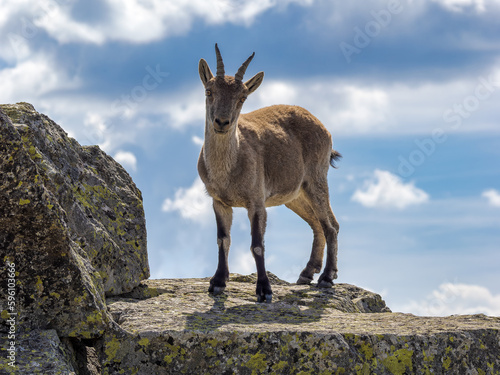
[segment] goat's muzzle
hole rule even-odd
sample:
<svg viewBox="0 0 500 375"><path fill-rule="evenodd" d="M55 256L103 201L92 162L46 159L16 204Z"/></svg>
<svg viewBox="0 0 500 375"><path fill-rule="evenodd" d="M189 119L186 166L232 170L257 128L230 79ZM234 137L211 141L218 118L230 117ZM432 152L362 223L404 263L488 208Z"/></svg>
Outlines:
<svg viewBox="0 0 500 375"><path fill-rule="evenodd" d="M228 132L230 125L230 121L226 119L215 118L213 125L214 131L219 134L224 134Z"/></svg>

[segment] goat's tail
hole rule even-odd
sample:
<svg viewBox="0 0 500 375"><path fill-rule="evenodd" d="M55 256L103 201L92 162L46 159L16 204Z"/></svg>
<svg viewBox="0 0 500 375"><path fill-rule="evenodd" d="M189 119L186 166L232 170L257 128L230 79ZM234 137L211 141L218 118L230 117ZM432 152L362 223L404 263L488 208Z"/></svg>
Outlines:
<svg viewBox="0 0 500 375"><path fill-rule="evenodd" d="M330 164L333 168L337 168L336 164L334 163L337 161L341 158L342 158L342 155L337 151L332 149L330 159Z"/></svg>

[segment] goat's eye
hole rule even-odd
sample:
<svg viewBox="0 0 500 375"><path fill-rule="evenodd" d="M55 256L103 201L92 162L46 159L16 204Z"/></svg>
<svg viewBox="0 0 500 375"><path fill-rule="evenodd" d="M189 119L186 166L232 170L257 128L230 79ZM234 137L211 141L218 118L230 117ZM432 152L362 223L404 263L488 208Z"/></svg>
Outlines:
<svg viewBox="0 0 500 375"><path fill-rule="evenodd" d="M213 93L209 90L206 90L206 96L211 96L212 94Z"/></svg>
<svg viewBox="0 0 500 375"><path fill-rule="evenodd" d="M242 97L240 100L241 103L244 103L246 99L246 97Z"/></svg>

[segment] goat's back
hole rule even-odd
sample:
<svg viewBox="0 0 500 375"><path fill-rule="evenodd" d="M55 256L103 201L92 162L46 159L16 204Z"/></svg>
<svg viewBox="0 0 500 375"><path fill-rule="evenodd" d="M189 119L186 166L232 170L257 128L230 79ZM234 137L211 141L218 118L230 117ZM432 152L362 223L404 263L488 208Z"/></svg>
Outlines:
<svg viewBox="0 0 500 375"><path fill-rule="evenodd" d="M328 166L330 159L332 147L331 135L323 124L307 110L299 106L283 105L274 105L256 110L249 113L240 115L239 124L240 131L245 137L258 138L258 143L262 148L261 152L265 153L267 159L274 158L282 159L284 155L300 153L305 167L309 164Z"/></svg>

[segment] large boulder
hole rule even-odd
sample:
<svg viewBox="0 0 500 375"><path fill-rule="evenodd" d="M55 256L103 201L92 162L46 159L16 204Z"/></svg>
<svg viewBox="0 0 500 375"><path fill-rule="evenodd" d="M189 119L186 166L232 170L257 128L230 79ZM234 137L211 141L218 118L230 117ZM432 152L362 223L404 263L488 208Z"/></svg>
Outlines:
<svg viewBox="0 0 500 375"><path fill-rule="evenodd" d="M78 337L87 338L101 336L111 320L105 304L105 296L127 293L149 276L146 243L146 228L141 194L125 170L96 146L83 147L68 135L54 122L27 103L0 106L0 254L2 261L2 274L6 274L8 264L15 269L15 310L7 309L8 289L0 288L2 324L0 330L9 330L8 320L15 311L18 329L54 328L60 337Z"/></svg>

